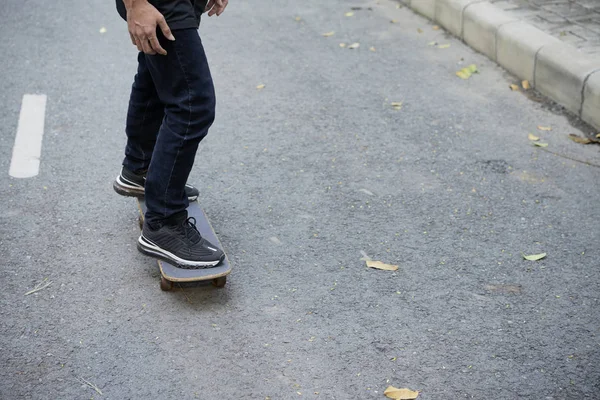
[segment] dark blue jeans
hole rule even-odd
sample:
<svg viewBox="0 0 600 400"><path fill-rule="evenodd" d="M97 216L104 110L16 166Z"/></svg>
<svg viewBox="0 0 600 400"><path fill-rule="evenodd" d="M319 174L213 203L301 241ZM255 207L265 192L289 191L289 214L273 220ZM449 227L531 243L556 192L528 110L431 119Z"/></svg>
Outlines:
<svg viewBox="0 0 600 400"><path fill-rule="evenodd" d="M152 225L156 225L175 214L186 209L189 203L185 191L185 185L192 167L199 143L206 135L215 117L215 97L213 83L204 50L197 29L183 29L172 31L176 39L173 43L158 34L161 45L167 52L167 56L138 54L138 70L132 87L126 125L127 143L123 165L131 171L140 172L147 170L145 189L145 196L147 207L146 219Z"/></svg>

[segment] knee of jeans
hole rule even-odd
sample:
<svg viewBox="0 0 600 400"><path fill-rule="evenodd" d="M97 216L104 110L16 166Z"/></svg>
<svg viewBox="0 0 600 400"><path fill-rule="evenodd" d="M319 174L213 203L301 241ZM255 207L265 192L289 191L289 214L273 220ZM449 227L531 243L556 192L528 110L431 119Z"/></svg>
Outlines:
<svg viewBox="0 0 600 400"><path fill-rule="evenodd" d="M215 118L215 108L216 104L214 96L208 97L204 96L201 98L193 99L192 104L190 116L190 128L196 131L201 130L210 126L214 122Z"/></svg>

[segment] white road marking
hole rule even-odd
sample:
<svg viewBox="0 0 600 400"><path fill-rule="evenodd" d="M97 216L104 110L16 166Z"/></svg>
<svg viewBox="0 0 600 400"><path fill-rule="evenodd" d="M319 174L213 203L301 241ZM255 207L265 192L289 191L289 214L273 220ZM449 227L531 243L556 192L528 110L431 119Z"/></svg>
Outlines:
<svg viewBox="0 0 600 400"><path fill-rule="evenodd" d="M9 175L16 178L29 178L38 175L39 170L45 119L46 95L36 95L26 94L23 97L18 125L9 172Z"/></svg>

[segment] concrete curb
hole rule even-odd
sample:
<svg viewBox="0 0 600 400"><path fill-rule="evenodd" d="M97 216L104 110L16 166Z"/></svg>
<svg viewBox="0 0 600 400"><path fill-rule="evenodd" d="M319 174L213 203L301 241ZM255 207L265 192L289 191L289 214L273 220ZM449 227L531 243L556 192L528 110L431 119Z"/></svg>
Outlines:
<svg viewBox="0 0 600 400"><path fill-rule="evenodd" d="M563 106L597 129L600 129L600 59L585 54L525 22L512 17L486 0L400 0L415 11L433 20L473 48L496 62L521 79L526 80L540 92Z"/></svg>

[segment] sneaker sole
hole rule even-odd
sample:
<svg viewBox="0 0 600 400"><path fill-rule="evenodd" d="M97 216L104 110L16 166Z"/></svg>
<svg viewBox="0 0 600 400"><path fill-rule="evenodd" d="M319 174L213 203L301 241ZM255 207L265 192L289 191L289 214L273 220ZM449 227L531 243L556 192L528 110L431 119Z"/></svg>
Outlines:
<svg viewBox="0 0 600 400"><path fill-rule="evenodd" d="M120 195L128 197L134 197L142 199L144 198L145 193L143 188L135 187L126 184L121 182L119 175L113 183L113 187L114 191ZM188 196L188 201L196 201L199 196Z"/></svg>
<svg viewBox="0 0 600 400"><path fill-rule="evenodd" d="M123 196L131 197L144 198L144 189L139 187L135 187L122 182L119 175L113 183L113 188L115 192Z"/></svg>
<svg viewBox="0 0 600 400"><path fill-rule="evenodd" d="M224 254L219 260L213 261L190 261L182 259L163 249L152 243L140 235L137 245L138 250L143 254L149 256L160 259L171 264L183 269L206 269L218 266L224 258Z"/></svg>

